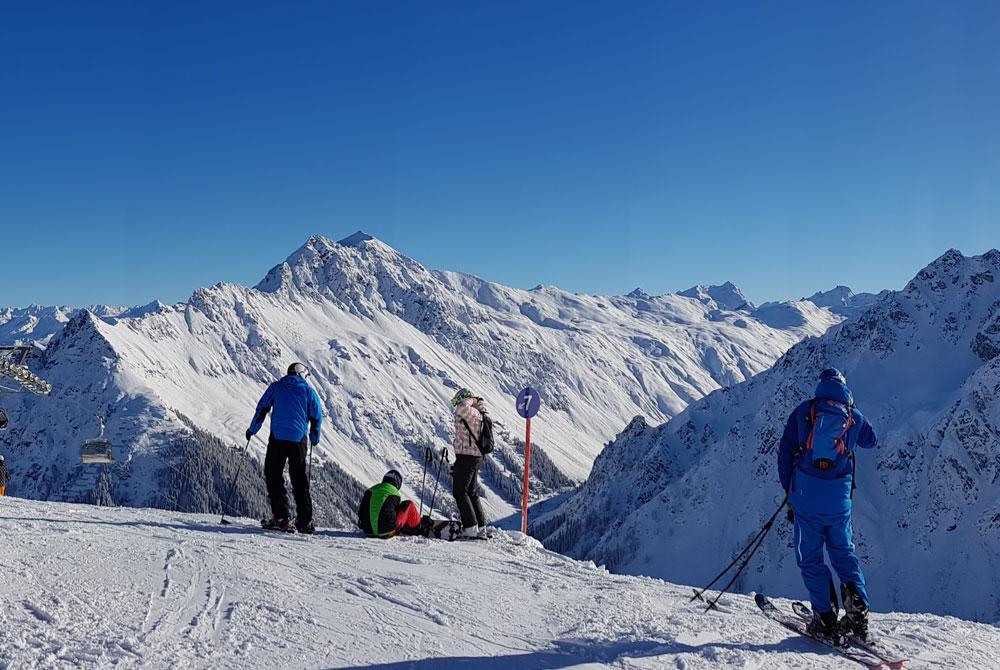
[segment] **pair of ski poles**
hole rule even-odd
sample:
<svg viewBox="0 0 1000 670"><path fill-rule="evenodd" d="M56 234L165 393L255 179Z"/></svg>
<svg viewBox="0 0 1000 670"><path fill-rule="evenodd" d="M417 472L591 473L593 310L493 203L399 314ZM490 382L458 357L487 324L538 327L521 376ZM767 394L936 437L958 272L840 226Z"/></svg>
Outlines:
<svg viewBox="0 0 1000 670"><path fill-rule="evenodd" d="M437 473L435 477L435 484L434 489L429 507L429 515L433 513L434 505L444 463L449 462L447 447L441 449ZM419 513L422 519L423 498L425 493L426 478L428 466L434 459L434 451L429 447L424 447L423 474L421 488L421 499Z"/></svg>
<svg viewBox="0 0 1000 670"><path fill-rule="evenodd" d="M704 601L703 594L707 591L742 559L742 562L729 581L713 599L707 602L706 612L716 608L716 604L735 582L738 577L746 568L766 537L778 515L788 502L787 494L771 517L761 528L747 546L708 584L700 590L696 590L690 601L699 600Z"/></svg>

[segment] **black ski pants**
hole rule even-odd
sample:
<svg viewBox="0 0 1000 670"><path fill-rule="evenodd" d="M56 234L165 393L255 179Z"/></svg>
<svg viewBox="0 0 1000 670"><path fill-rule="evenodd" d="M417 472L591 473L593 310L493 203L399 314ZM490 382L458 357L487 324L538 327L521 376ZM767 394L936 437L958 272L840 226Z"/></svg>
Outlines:
<svg viewBox="0 0 1000 670"><path fill-rule="evenodd" d="M482 456L460 454L456 456L453 472L453 494L460 514L463 527L486 526L485 519L477 492L479 470L483 460Z"/></svg>
<svg viewBox="0 0 1000 670"><path fill-rule="evenodd" d="M276 439L273 434L269 437L264 464L265 480L273 517L277 519L289 518L289 504L283 476L286 460L289 467L289 474L294 494L296 509L296 524L302 526L312 522L313 511L306 468L308 457L308 438L304 437L300 442L295 442Z"/></svg>

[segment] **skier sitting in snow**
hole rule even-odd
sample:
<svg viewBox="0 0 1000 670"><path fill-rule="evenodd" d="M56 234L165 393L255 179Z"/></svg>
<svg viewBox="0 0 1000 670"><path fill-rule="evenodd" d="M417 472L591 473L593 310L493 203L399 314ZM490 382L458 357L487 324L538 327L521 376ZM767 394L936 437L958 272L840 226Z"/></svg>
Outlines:
<svg viewBox="0 0 1000 670"><path fill-rule="evenodd" d="M10 474L5 462L4 456L0 454L0 497L4 496L7 483L9 482Z"/></svg>
<svg viewBox="0 0 1000 670"><path fill-rule="evenodd" d="M307 439L314 446L319 443L322 418L321 402L307 380L310 371L301 363L294 363L288 367L286 376L270 385L258 403L252 423L246 434L247 441L259 431L269 411L274 410L264 463L265 480L273 517L262 521L262 527L292 532L293 527L289 517L289 509L283 474L286 461L289 465L289 473L295 497L296 513L295 529L302 533L314 533L312 505L306 468L308 452Z"/></svg>
<svg viewBox="0 0 1000 670"><path fill-rule="evenodd" d="M384 476L382 482L368 489L363 495L358 512L358 525L368 537L388 539L398 534L416 535L421 533L421 520L418 510L412 501L402 501L400 490L403 479L401 474L396 470L390 470Z"/></svg>
<svg viewBox="0 0 1000 670"><path fill-rule="evenodd" d="M853 544L851 516L856 448L874 448L878 440L872 425L853 405L853 396L842 373L831 367L823 371L813 399L800 404L788 419L779 447L778 467L781 483L788 496L789 518L794 524L794 544L797 563L809 592L814 617L808 626L811 633L837 640L846 632L867 639L869 602L865 582ZM832 575L823 558L824 545L841 583L841 595L846 613L843 621L838 621L838 607Z"/></svg>

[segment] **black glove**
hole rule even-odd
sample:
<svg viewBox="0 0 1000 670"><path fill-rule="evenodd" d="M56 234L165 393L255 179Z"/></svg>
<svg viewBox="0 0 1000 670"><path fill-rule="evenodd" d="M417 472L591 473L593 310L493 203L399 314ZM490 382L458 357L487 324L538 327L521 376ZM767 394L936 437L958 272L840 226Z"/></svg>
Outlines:
<svg viewBox="0 0 1000 670"><path fill-rule="evenodd" d="M246 439L249 443L254 434L248 429L245 434Z"/></svg>
<svg viewBox="0 0 1000 670"><path fill-rule="evenodd" d="M794 514L792 506L790 504L787 506L786 517L789 523L794 523Z"/></svg>

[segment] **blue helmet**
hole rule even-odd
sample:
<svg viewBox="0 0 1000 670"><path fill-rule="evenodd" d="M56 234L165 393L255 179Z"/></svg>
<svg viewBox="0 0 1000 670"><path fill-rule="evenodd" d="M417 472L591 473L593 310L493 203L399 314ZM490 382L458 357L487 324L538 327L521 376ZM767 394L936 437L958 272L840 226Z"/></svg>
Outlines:
<svg viewBox="0 0 1000 670"><path fill-rule="evenodd" d="M853 405L853 395L846 382L846 377L837 368L827 368L821 372L819 382L816 388L815 395L816 398L831 400L847 405Z"/></svg>

